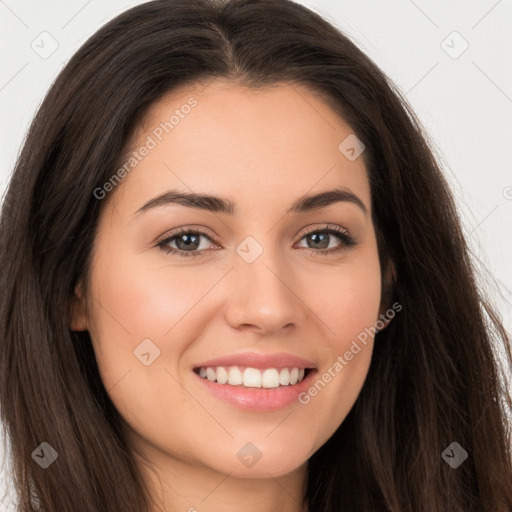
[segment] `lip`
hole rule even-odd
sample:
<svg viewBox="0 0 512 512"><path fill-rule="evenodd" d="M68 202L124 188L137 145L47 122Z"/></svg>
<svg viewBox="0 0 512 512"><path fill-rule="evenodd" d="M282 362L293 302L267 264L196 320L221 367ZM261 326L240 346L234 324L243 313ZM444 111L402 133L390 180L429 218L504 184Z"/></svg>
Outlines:
<svg viewBox="0 0 512 512"><path fill-rule="evenodd" d="M221 384L202 378L194 372L195 378L199 379L207 391L220 400L239 409L251 412L267 412L279 410L298 402L298 396L310 387L317 370L315 369L309 371L302 381L294 385L282 386L275 388L252 388L240 386L234 386L227 384Z"/></svg>
<svg viewBox="0 0 512 512"><path fill-rule="evenodd" d="M254 352L243 352L245 353L232 354L210 360L194 365L194 368L224 366L233 366L252 367L257 369L278 368L291 367L316 369L316 365L312 362L303 358L282 352L271 354L261 354Z"/></svg>

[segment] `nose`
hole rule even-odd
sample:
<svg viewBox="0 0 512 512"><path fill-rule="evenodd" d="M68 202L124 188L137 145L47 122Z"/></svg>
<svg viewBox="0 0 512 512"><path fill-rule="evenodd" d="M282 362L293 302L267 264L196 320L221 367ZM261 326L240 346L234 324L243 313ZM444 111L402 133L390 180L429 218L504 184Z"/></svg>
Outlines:
<svg viewBox="0 0 512 512"><path fill-rule="evenodd" d="M269 334L301 325L304 318L304 304L299 296L298 286L293 274L293 270L276 251L266 250L251 264L236 254L233 270L229 274L229 295L226 313L226 320L234 328L238 330L250 330L263 334Z"/></svg>

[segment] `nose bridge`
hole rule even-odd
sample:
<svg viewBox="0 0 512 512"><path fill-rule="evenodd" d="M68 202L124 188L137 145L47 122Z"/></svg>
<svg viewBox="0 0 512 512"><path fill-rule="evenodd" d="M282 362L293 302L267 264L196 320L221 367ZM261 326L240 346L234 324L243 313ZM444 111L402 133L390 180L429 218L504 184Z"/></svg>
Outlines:
<svg viewBox="0 0 512 512"><path fill-rule="evenodd" d="M227 318L232 327L239 327L243 325L251 325L265 331L274 331L291 324L296 324L300 322L300 303L293 291L293 283L292 266L287 266L279 247L275 247L270 243L271 236L260 237L261 243L252 237L247 237L237 246L234 267L231 277L230 301Z"/></svg>

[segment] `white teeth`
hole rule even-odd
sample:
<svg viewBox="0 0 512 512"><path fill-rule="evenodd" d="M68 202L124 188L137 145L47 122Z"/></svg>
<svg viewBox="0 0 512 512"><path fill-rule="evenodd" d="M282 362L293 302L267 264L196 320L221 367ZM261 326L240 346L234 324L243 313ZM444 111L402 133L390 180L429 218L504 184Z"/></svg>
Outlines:
<svg viewBox="0 0 512 512"><path fill-rule="evenodd" d="M261 380L262 376L260 371L254 368L249 368L244 369L243 376L243 385L246 387L261 387Z"/></svg>
<svg viewBox="0 0 512 512"><path fill-rule="evenodd" d="M280 374L279 381L281 385L289 385L290 383L290 377L289 370L286 368L285 368L281 370Z"/></svg>
<svg viewBox="0 0 512 512"><path fill-rule="evenodd" d="M222 367L218 367L216 372L217 382L221 384L225 384L228 380L228 372Z"/></svg>
<svg viewBox="0 0 512 512"><path fill-rule="evenodd" d="M206 370L206 375L207 379L211 381L215 381L216 379L216 373L214 369L209 367Z"/></svg>
<svg viewBox="0 0 512 512"><path fill-rule="evenodd" d="M230 366L229 373L228 383L231 385L241 385L243 382L242 374L239 368L235 366L231 367Z"/></svg>
<svg viewBox="0 0 512 512"><path fill-rule="evenodd" d="M267 369L262 373L261 386L265 388L274 388L279 386L279 372L275 369Z"/></svg>
<svg viewBox="0 0 512 512"><path fill-rule="evenodd" d="M259 388L275 388L282 386L294 385L303 381L305 374L305 368L284 368L280 370L272 368L262 370L250 367L243 367L243 371L237 366L232 366L228 368L224 367L201 367L199 370L200 377L207 379L212 382L216 382L220 384L227 384L235 386L242 385L246 387Z"/></svg>

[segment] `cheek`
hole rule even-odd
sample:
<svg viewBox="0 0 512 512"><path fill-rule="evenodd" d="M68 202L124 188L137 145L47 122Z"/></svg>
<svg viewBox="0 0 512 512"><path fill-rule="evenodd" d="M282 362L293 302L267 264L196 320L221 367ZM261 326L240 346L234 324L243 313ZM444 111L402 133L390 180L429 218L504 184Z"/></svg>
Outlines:
<svg viewBox="0 0 512 512"><path fill-rule="evenodd" d="M317 265L303 273L301 295L316 314L325 329L325 339L330 347L340 353L344 352L352 339L356 338L364 329L374 325L378 317L381 298L381 273L377 248L374 243L356 252L352 253L338 265L321 266Z"/></svg>
<svg viewBox="0 0 512 512"><path fill-rule="evenodd" d="M195 407L193 401L188 397L181 384L183 370L180 366L181 358L191 340L199 339L202 329L200 321L209 315L195 307L212 285L211 272L207 275L192 271L185 271L176 265L172 268L159 260L155 263L149 263L143 255L109 252L98 254L91 279L95 285L92 289L94 295L91 320L94 327L91 335L100 374L105 388L116 408L131 427L137 430L141 436L159 440L168 439L171 429L176 440L169 442L173 452L180 453L187 445L186 441L200 436L201 432L211 428L208 418L198 415L197 422L182 429L179 418Z"/></svg>
<svg viewBox="0 0 512 512"><path fill-rule="evenodd" d="M333 330L340 350L346 347L348 341L354 339L367 328L374 325L378 317L381 296L380 275L380 268L370 265L365 267L361 266L352 269L338 281L338 294L334 289L330 292L328 298L335 306L328 310L333 326Z"/></svg>
<svg viewBox="0 0 512 512"><path fill-rule="evenodd" d="M116 254L114 242L95 257L92 277L92 336L99 367L107 389L114 384L129 370L133 373L143 366L137 356L142 349L144 354L149 350L151 361L158 354L155 364L177 371L181 353L185 351L188 341L199 338L204 326L200 323L211 316L212 312L203 310L208 301L200 302L216 280L210 271L168 265L163 257L149 258L143 254L131 254L119 250Z"/></svg>
<svg viewBox="0 0 512 512"><path fill-rule="evenodd" d="M324 336L325 344L322 350L324 364L319 370L310 386L298 400L308 412L310 427L306 435L310 434L309 443L317 449L331 436L347 416L357 399L366 379L372 356L375 323L378 319L381 295L381 276L376 247L361 257L356 263L340 267L338 272L331 272L328 280L317 273L315 281L318 285L324 285L322 293L318 293L312 309L319 312L320 321L325 325Z"/></svg>
<svg viewBox="0 0 512 512"><path fill-rule="evenodd" d="M98 283L97 292L102 307L96 308L100 322L105 327L114 328L114 332L124 337L129 333L132 341L153 336L157 339L170 338L175 327L184 325L182 321L208 289L210 280L207 275L181 268L165 266L165 262L149 263L144 260L144 255L119 255L114 265L107 261L98 265L98 272L93 279Z"/></svg>

